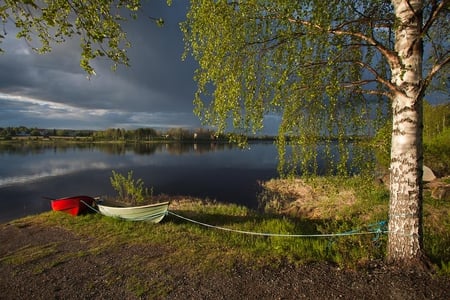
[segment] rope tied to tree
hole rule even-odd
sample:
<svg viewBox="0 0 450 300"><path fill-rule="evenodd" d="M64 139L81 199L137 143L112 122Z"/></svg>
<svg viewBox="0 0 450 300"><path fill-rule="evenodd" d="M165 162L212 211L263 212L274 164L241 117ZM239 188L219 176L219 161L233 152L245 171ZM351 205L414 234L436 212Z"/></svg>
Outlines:
<svg viewBox="0 0 450 300"><path fill-rule="evenodd" d="M189 222L202 226L215 229L220 230L237 233L250 235L270 237L285 237L308 238L317 238L326 237L330 238L337 237L357 235L368 235L375 234L374 240L378 240L381 234L387 233L386 227L387 221L381 221L367 226L368 230L366 231L361 231L358 229L340 233L318 234L286 234L268 233L247 231L217 226L198 221L182 216L171 211L168 211L168 215L169 214Z"/></svg>
<svg viewBox="0 0 450 300"><path fill-rule="evenodd" d="M378 241L382 234L388 233L387 229L387 222L385 220L367 225L367 231L360 231L360 229L355 229L348 231L339 233L319 234L287 234L273 233L255 232L235 229L213 225L191 219L168 210L168 211L163 214L168 215L172 215L183 220L190 222L194 224L209 228L242 234L250 235L267 237L306 238L331 238L347 236L360 235L370 235L374 234L375 236L373 239L374 242ZM82 200L79 202L81 202L96 213L101 213L92 206Z"/></svg>

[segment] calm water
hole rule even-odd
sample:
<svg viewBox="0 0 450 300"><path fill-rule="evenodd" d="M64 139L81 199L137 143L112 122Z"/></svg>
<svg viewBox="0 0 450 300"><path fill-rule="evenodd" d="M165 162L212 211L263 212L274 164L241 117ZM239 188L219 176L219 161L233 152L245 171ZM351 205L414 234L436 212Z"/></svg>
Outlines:
<svg viewBox="0 0 450 300"><path fill-rule="evenodd" d="M277 155L275 146L270 143L250 144L250 150L242 150L228 144L165 144L132 146L116 145L84 145L60 147L37 145L0 145L0 222L6 222L13 219L50 210L50 202L41 197L58 198L78 194L95 195L117 195L111 186L109 179L113 169L125 175L130 170L134 170L134 178L142 178L146 186L153 187L154 194L187 195L215 199L219 201L242 204L251 207L257 207L256 195L258 190L257 181L276 177Z"/></svg>

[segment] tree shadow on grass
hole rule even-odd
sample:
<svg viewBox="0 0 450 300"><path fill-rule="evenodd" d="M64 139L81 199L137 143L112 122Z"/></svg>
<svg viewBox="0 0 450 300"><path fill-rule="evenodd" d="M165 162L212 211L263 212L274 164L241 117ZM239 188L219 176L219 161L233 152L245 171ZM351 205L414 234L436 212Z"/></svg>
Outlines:
<svg viewBox="0 0 450 300"><path fill-rule="evenodd" d="M175 210L169 212L169 214L164 220L164 222L171 222L175 224L195 224L203 227L221 229L231 231L242 231L254 233L255 235L259 233L269 235L273 234L288 235L316 235L334 233L332 232L325 232L326 229L349 227L345 222L339 222L332 220L297 218L273 214L259 214L255 212L245 216L238 216L225 214L198 212L191 210ZM248 230L250 227L256 229L253 231Z"/></svg>

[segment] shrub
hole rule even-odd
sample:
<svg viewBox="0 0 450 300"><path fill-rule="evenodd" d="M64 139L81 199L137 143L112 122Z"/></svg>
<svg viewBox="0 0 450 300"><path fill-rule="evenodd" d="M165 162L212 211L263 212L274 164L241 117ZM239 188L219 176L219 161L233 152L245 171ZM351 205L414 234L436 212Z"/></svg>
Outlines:
<svg viewBox="0 0 450 300"><path fill-rule="evenodd" d="M438 177L441 177L450 174L450 127L445 129L439 134L431 138L424 138L424 163L428 166L435 172Z"/></svg>
<svg viewBox="0 0 450 300"><path fill-rule="evenodd" d="M133 180L133 171L129 171L126 177L121 174L116 172L113 169L112 174L114 174L110 178L111 183L113 187L118 193L119 198L123 201L133 203L131 204L136 204L140 203L144 201L146 197L152 197L152 191L145 187L142 179Z"/></svg>

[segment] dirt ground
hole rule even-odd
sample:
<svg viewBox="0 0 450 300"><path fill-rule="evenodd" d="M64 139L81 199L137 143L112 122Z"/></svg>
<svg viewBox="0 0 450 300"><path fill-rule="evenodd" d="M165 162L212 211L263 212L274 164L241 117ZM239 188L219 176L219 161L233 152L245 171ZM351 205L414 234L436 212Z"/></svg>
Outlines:
<svg viewBox="0 0 450 300"><path fill-rule="evenodd" d="M45 227L31 223L14 223L12 224L0 224L0 299L450 299L450 277L439 276L428 271L412 270L407 271L387 266L380 262L374 262L360 270L347 270L325 263L314 263L298 266L287 264L275 267L260 268L247 261L237 263L226 271L212 270L200 274L179 266L175 267L165 263L164 258L171 245L161 245L161 247L147 247L140 245L124 245L95 253L96 240L77 236L70 232L61 228ZM19 262L13 260L17 253L26 260ZM145 272L135 269L136 264L146 266ZM41 245L49 245L49 250L47 254ZM37 248L40 253L34 253Z"/></svg>

